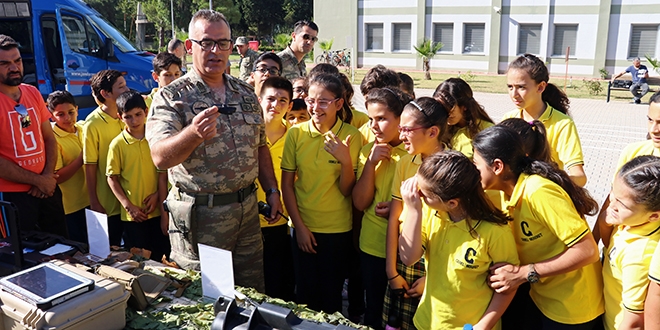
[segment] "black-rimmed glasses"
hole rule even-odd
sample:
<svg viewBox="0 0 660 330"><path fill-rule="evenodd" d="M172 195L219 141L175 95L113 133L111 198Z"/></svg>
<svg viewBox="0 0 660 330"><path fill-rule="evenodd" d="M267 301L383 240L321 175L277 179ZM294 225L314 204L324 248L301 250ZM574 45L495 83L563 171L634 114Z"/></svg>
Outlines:
<svg viewBox="0 0 660 330"><path fill-rule="evenodd" d="M281 72L279 71L281 70L275 67L269 67L261 66L263 67L258 67L254 68L255 73L257 71L262 73L263 74L269 73L270 75L275 76L279 76Z"/></svg>
<svg viewBox="0 0 660 330"><path fill-rule="evenodd" d="M232 49L232 40L228 39L218 39L220 40L204 39L200 40L190 39L192 41L198 44L204 51L208 51L211 50L217 46L218 51L219 50L223 50L224 51Z"/></svg>

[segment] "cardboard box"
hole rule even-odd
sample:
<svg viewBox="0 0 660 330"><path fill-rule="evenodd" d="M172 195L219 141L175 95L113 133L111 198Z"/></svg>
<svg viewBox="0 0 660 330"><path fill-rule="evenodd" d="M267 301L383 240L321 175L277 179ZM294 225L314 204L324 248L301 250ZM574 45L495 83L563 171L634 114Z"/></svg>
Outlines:
<svg viewBox="0 0 660 330"><path fill-rule="evenodd" d="M122 329L126 326L125 311L130 294L123 286L116 282L79 269L67 263L59 261L51 261L56 265L95 281L95 286L94 290L73 298L46 311L41 310L8 292L0 291L0 297L3 329L50 330L79 330L92 329L96 330L111 329Z"/></svg>

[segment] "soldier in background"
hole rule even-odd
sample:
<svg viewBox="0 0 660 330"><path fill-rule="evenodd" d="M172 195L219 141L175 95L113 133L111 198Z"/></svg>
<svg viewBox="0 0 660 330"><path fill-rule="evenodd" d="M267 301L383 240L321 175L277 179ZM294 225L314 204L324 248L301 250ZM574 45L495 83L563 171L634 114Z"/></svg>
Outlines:
<svg viewBox="0 0 660 330"><path fill-rule="evenodd" d="M239 61L239 78L247 83L253 68L256 60L259 56L259 54L253 50L249 48L247 37L241 36L236 39L236 48L238 52L241 57Z"/></svg>
<svg viewBox="0 0 660 330"><path fill-rule="evenodd" d="M275 222L282 207L266 139L264 122L256 96L249 85L224 73L232 46L230 26L223 14L209 10L200 10L192 18L189 27L189 39L184 42L193 59L192 68L188 74L169 85L154 97L146 133L154 163L160 169L168 168L172 187L167 199L170 216L169 232L172 247L171 258L184 269L199 269L198 243L204 244L232 251L235 283L264 292L263 261L263 246L258 215L255 180L259 178L272 211L268 221Z"/></svg>
<svg viewBox="0 0 660 330"><path fill-rule="evenodd" d="M302 20L295 23L294 28L294 32L291 33L292 40L290 45L282 51L276 54L281 58L283 64L281 77L282 76L292 81L295 78L307 75L306 66L304 59L305 55L309 53L313 48L316 41L317 41L318 27L315 23L307 20Z"/></svg>

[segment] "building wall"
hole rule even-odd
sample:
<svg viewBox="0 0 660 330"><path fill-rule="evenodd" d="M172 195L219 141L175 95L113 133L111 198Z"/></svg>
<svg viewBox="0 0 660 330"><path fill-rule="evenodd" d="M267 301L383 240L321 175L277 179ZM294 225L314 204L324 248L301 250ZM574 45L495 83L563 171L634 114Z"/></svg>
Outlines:
<svg viewBox="0 0 660 330"><path fill-rule="evenodd" d="M518 48L520 24L541 24L540 47L537 55L545 60L552 75L563 75L566 70L565 55L553 55L556 25L578 25L574 53L568 57L568 75L597 77L602 67L613 73L620 72L630 65L629 51L633 24L640 24L660 26L660 2L656 0L473 0L467 1L445 0L338 0L333 1L315 1L315 18L321 27L320 39L328 39L321 26L342 16L342 25L352 27L332 27L331 31L335 38L335 48L342 48L336 41L349 38L341 35L352 30L353 42L357 56L357 65L369 67L378 64L400 68L421 69L421 61L412 47L410 51L392 51L393 23L411 23L411 44L416 45L424 38L433 38L434 23L453 23L453 48L438 53L431 61L431 66L434 70L504 72L510 62L519 55ZM484 47L482 52L465 54L464 36L466 23L484 23ZM383 23L383 50L366 50L366 26L371 23ZM654 57L660 57L660 32L658 30L656 40Z"/></svg>

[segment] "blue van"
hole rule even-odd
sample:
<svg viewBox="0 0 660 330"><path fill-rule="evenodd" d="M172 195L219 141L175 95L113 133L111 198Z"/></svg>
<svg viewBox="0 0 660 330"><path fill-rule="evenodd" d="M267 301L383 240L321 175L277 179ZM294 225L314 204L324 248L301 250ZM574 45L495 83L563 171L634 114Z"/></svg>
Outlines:
<svg viewBox="0 0 660 330"><path fill-rule="evenodd" d="M44 97L55 90L67 90L73 94L80 109L79 118L83 119L97 106L91 94L90 77L102 69L114 69L123 73L129 88L145 94L158 86L151 76L153 54L136 49L132 43L90 6L81 0L0 0L0 34L9 35L19 43L24 67L24 82L36 86Z"/></svg>

